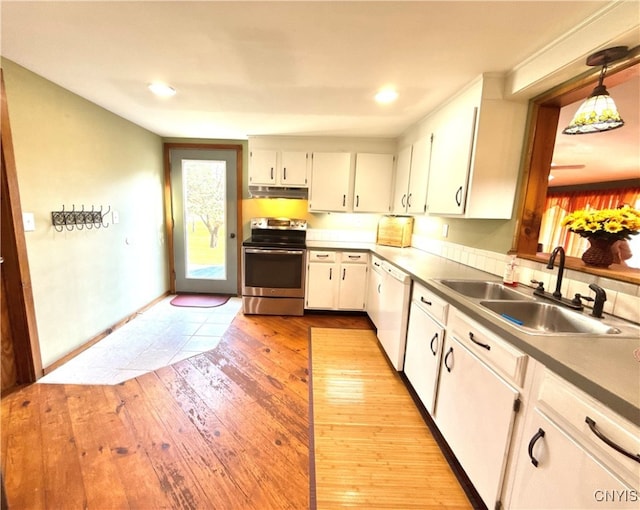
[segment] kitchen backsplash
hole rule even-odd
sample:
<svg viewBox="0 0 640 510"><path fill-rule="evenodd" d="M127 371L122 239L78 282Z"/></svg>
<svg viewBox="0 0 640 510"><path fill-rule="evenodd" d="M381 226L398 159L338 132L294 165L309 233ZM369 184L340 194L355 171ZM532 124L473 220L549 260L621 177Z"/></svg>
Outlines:
<svg viewBox="0 0 640 510"><path fill-rule="evenodd" d="M307 240L312 241L350 242L355 243L376 243L376 231L364 230L325 229L309 228L307 231Z"/></svg>
<svg viewBox="0 0 640 510"><path fill-rule="evenodd" d="M587 296L594 294L587 285L594 283L602 287L606 292L608 298L603 311L634 322L639 322L640 312L640 289L639 285L597 276L569 269L565 269L561 291L564 296L574 297L575 292ZM421 236L415 234L412 238L412 246L423 251L444 257L498 276L502 277L505 266L510 257L509 255L478 249ZM557 275L557 268L553 270L547 269L545 263L518 258L515 277L520 284L534 287L530 280L543 281L546 289L554 289Z"/></svg>

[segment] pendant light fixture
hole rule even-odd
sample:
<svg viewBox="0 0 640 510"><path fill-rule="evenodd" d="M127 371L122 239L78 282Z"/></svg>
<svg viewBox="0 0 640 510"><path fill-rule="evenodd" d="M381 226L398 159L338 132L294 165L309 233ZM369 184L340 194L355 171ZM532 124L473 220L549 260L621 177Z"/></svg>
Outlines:
<svg viewBox="0 0 640 510"><path fill-rule="evenodd" d="M618 46L599 51L591 55L587 59L586 64L590 66L602 66L597 86L593 90L591 94L579 108L569 125L561 132L568 135L594 133L612 130L623 126L624 122L620 116L614 101L609 94L603 83L608 64L627 56L629 52L627 46Z"/></svg>

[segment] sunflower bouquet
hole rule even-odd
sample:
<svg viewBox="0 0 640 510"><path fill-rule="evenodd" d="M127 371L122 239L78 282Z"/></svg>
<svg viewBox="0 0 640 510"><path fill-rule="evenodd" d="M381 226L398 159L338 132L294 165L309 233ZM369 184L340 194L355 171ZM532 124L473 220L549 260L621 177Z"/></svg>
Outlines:
<svg viewBox="0 0 640 510"><path fill-rule="evenodd" d="M578 234L583 237L616 240L629 239L631 235L636 235L640 229L640 211L627 205L614 209L592 210L578 210L566 216L562 221L562 226L567 227L570 231Z"/></svg>

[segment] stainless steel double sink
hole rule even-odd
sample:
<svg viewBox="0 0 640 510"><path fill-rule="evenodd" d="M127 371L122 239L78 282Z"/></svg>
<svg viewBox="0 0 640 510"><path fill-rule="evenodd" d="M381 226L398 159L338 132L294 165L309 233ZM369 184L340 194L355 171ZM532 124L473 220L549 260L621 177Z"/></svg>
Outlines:
<svg viewBox="0 0 640 510"><path fill-rule="evenodd" d="M640 327L615 318L600 319L592 317L582 312L574 311L557 304L534 297L531 291L510 289L498 282L490 281L464 280L438 280L438 282L455 292L478 303L482 307L496 315L505 322L528 334L537 335L605 335L636 336L640 335Z"/></svg>

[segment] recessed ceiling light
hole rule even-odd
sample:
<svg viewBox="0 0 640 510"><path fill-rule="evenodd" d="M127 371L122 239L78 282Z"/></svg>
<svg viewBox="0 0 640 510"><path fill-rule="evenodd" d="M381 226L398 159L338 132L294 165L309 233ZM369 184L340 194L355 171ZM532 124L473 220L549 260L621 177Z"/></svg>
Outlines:
<svg viewBox="0 0 640 510"><path fill-rule="evenodd" d="M176 90L170 86L166 84L159 82L156 82L149 84L148 89L153 93L158 96L164 97L168 97L172 96L176 94Z"/></svg>
<svg viewBox="0 0 640 510"><path fill-rule="evenodd" d="M375 100L380 103L389 103L394 101L398 98L398 94L394 89L386 88L379 91L375 96Z"/></svg>

